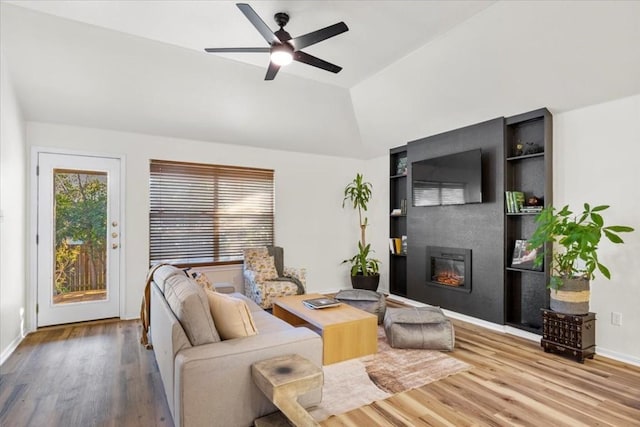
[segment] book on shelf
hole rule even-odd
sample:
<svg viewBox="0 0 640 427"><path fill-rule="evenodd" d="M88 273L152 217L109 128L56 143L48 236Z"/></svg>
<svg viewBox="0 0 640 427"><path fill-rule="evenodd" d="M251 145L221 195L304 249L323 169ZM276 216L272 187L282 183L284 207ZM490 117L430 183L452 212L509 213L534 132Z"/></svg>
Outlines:
<svg viewBox="0 0 640 427"><path fill-rule="evenodd" d="M516 191L512 193L514 193L515 203L516 212L520 212L521 210L524 205L525 197L524 193L519 191Z"/></svg>
<svg viewBox="0 0 640 427"><path fill-rule="evenodd" d="M406 215L407 211L407 201L406 199L402 199L401 202L400 211L401 209L401 215Z"/></svg>
<svg viewBox="0 0 640 427"><path fill-rule="evenodd" d="M523 192L517 191L505 191L505 198L507 213L517 213L521 212L521 211L524 206L525 196Z"/></svg>
<svg viewBox="0 0 640 427"><path fill-rule="evenodd" d="M338 305L342 304L337 300L332 298L326 297L322 297L320 298L316 298L304 300L301 302L307 307L313 309L318 309L338 306Z"/></svg>
<svg viewBox="0 0 640 427"><path fill-rule="evenodd" d="M513 192L507 191L505 191L505 204L507 213L513 213L512 193Z"/></svg>
<svg viewBox="0 0 640 427"><path fill-rule="evenodd" d="M540 213L543 209L543 207L541 206L524 206L521 208L521 212L524 213Z"/></svg>
<svg viewBox="0 0 640 427"><path fill-rule="evenodd" d="M391 254L398 255L402 255L406 254L406 236L402 236L401 238L390 238L389 241L389 246ZM404 242L404 247L403 245Z"/></svg>

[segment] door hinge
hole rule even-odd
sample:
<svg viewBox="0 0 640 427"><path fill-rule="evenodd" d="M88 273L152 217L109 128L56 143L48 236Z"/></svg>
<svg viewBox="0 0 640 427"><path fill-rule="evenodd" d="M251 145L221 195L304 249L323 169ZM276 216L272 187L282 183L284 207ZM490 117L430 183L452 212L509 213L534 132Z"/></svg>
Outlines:
<svg viewBox="0 0 640 427"><path fill-rule="evenodd" d="M39 176L39 165L37 165L36 168L36 176Z"/></svg>
<svg viewBox="0 0 640 427"><path fill-rule="evenodd" d="M40 235L36 234L36 245L40 244L39 243L39 236Z"/></svg>
<svg viewBox="0 0 640 427"><path fill-rule="evenodd" d="M39 312L39 304L36 304L36 314L40 313Z"/></svg>

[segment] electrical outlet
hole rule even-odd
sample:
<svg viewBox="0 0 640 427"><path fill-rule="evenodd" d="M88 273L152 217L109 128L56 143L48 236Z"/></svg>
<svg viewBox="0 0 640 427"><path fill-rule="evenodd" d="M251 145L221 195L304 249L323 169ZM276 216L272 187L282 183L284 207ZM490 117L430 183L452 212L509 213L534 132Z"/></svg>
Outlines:
<svg viewBox="0 0 640 427"><path fill-rule="evenodd" d="M611 315L611 324L615 326L621 326L622 324L622 313L614 312L612 312Z"/></svg>

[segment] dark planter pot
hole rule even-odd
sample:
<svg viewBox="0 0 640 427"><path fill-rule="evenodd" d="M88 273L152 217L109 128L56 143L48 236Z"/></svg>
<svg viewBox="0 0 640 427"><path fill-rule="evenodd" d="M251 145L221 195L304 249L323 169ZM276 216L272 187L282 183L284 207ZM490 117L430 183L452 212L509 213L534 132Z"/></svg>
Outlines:
<svg viewBox="0 0 640 427"><path fill-rule="evenodd" d="M563 279L563 284L558 290L550 289L550 309L560 313L576 315L583 315L589 313L590 285L590 281L586 279L580 278L575 279Z"/></svg>
<svg viewBox="0 0 640 427"><path fill-rule="evenodd" d="M353 289L362 289L374 291L378 291L377 290L379 284L380 276L379 274L365 276L360 274L355 276L351 276L351 281Z"/></svg>

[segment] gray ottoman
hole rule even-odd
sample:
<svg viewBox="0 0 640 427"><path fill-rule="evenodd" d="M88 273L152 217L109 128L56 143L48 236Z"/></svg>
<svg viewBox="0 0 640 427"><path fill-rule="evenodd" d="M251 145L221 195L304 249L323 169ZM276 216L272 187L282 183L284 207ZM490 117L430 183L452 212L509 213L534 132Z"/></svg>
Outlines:
<svg viewBox="0 0 640 427"><path fill-rule="evenodd" d="M353 289L351 290L342 290L335 295L335 299L352 306L375 315L378 317L378 324L381 324L384 318L386 310L386 300L384 294L373 291L361 289Z"/></svg>
<svg viewBox="0 0 640 427"><path fill-rule="evenodd" d="M455 336L453 327L450 320L446 318L439 307L417 307L415 308L388 308L384 320L384 328L388 343L395 348L407 348L441 350L452 351L454 347Z"/></svg>

